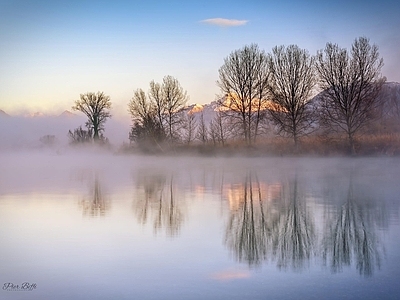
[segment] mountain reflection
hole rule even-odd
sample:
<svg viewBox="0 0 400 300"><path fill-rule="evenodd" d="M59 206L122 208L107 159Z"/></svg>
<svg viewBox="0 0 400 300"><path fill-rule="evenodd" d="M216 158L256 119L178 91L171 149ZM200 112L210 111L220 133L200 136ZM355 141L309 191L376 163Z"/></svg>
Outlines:
<svg viewBox="0 0 400 300"><path fill-rule="evenodd" d="M298 190L297 179L285 185L267 185L262 186L255 175L250 173L246 175L243 185L234 187L235 191L229 193L240 195L238 200L239 204L231 212L227 227L225 241L227 245L234 252L237 260L247 262L250 266L259 264L264 260L269 259L276 262L279 268L286 268L301 269L305 261L311 258L314 243L316 239L313 220L303 204Z"/></svg>
<svg viewBox="0 0 400 300"><path fill-rule="evenodd" d="M98 177L98 174L94 174L94 181L91 188L90 196L82 199L79 204L82 208L84 216L104 216L109 209L110 208L110 204L108 200L104 195L102 190L101 183Z"/></svg>
<svg viewBox="0 0 400 300"><path fill-rule="evenodd" d="M159 173L153 173L139 172L139 177L136 182L137 186L134 204L134 209L139 222L142 224L152 223L155 233L164 228L168 236L174 236L178 234L184 218L179 202L176 195L173 177L163 172Z"/></svg>
<svg viewBox="0 0 400 300"><path fill-rule="evenodd" d="M322 242L322 256L325 263L330 266L332 272L338 272L342 270L343 266L350 266L353 262L361 275L370 276L373 272L375 267L379 267L381 262L382 250L380 246L377 230L378 224L386 223L384 219L385 215L379 208L375 206L373 201L366 196L359 193L354 187L352 176L350 176L347 192L342 202L331 211L326 211L326 220L324 234Z"/></svg>

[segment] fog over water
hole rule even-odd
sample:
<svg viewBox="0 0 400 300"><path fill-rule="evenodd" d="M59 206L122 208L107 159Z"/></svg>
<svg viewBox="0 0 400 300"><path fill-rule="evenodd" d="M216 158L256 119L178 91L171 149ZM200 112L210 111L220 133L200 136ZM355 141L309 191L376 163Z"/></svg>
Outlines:
<svg viewBox="0 0 400 300"><path fill-rule="evenodd" d="M399 194L400 162L398 158L298 158L294 157L264 158L226 157L167 157L128 155L117 155L93 148L66 151L42 150L34 151L2 152L0 156L0 284L29 282L38 285L35 290L23 293L1 290L0 297L6 296L10 299L88 299L133 298L156 299L245 299L264 299L268 296L274 299L397 299L400 294L397 282L400 278Z"/></svg>
<svg viewBox="0 0 400 300"><path fill-rule="evenodd" d="M54 136L55 140L52 146L53 148L62 150L67 148L69 142L68 133L69 130L73 131L80 126L84 129L87 118L80 114L66 115L61 114L57 116L25 116L21 115L13 116L4 116L0 115L0 150L14 150L46 148L47 145L40 139L46 135ZM118 147L124 142L128 142L128 136L130 128L129 120L113 118L107 119L105 135L109 140L111 144Z"/></svg>

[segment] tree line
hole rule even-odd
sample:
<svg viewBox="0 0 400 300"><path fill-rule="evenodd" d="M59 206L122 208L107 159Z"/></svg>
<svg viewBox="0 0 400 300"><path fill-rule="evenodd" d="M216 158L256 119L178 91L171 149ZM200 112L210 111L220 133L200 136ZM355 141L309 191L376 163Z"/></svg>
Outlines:
<svg viewBox="0 0 400 300"><path fill-rule="evenodd" d="M383 59L379 56L378 46L370 43L369 39L361 37L354 40L350 50L328 42L323 50L318 50L315 56L295 45L274 47L268 54L255 43L229 53L220 69L217 84L221 91L213 119L206 121L202 113L197 119L194 114L185 110L189 97L176 78L166 75L161 83L151 81L147 93L141 88L135 90L128 104L128 110L132 118L132 125L129 135L130 141L142 146L162 148L164 143L209 143L225 145L229 140L240 139L247 145L254 145L270 126L279 134L291 138L296 149L300 138L318 130L345 134L349 152L355 153L355 137L365 125L375 117L379 102L377 97L386 79L382 75ZM103 132L106 120L111 116L109 112L111 105L110 97L100 92L83 94L72 108L82 112L89 118L86 124L87 130L80 128L68 133L73 141L92 139L98 141L104 140Z"/></svg>

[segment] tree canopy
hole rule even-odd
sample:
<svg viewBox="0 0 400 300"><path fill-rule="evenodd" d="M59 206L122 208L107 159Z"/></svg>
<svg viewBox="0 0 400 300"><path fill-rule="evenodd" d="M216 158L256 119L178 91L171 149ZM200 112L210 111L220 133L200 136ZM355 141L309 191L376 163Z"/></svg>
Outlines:
<svg viewBox="0 0 400 300"><path fill-rule="evenodd" d="M354 136L373 116L372 112L377 103L377 97L385 80L380 73L383 66L383 60L379 55L378 46L370 44L368 39L364 37L360 37L354 41L350 52L344 48L340 48L337 44L327 43L325 49L318 51L317 58L316 68L319 78L319 86L323 91L321 105L321 124L332 130L346 132L348 139L348 143L350 152L354 153Z"/></svg>
<svg viewBox="0 0 400 300"><path fill-rule="evenodd" d="M100 134L104 129L104 125L107 119L111 117L110 111L111 105L110 97L99 91L100 92L94 93L88 92L88 93L80 95L80 99L75 101L75 105L71 109L83 112L88 118L86 125L89 129L93 130L93 137L94 141L99 140Z"/></svg>

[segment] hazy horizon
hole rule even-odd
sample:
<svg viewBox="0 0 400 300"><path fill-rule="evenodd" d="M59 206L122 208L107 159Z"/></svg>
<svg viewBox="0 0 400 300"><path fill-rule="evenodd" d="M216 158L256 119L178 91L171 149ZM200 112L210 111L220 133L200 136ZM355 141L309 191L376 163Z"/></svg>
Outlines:
<svg viewBox="0 0 400 300"><path fill-rule="evenodd" d="M150 1L105 1L100 3L92 1L81 1L57 2L42 0L38 1L2 1L0 6L0 109L10 114L20 111L36 112L40 111L45 113L69 109L82 93L103 91L112 98L114 116L126 115L126 107L135 89L140 88L147 90L151 79L160 82L164 76L171 75L177 78L190 97L189 103L205 104L213 101L220 92L215 82L218 78L218 70L227 56L233 51L253 42L269 53L274 46L296 44L314 54L330 42L349 49L355 38L365 36L378 46L385 63L381 73L390 81L400 82L400 59L397 52L400 47L400 21L396 12L400 10L400 3L396 1L367 2L353 1L320 2L316 1L301 2L287 1L276 3L265 1L217 1L209 2L199 1L162 3Z"/></svg>

